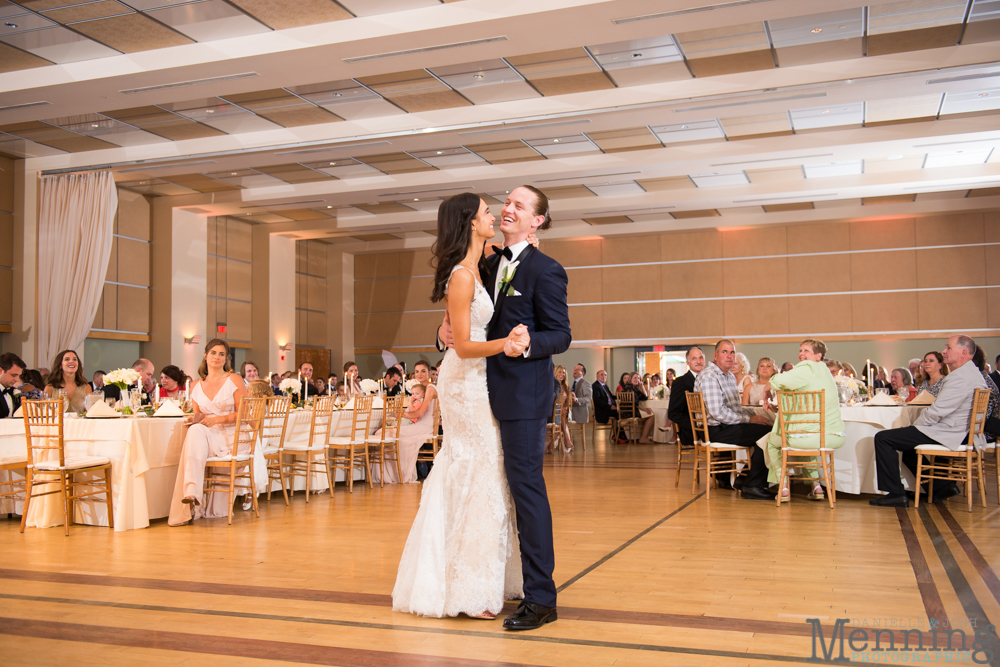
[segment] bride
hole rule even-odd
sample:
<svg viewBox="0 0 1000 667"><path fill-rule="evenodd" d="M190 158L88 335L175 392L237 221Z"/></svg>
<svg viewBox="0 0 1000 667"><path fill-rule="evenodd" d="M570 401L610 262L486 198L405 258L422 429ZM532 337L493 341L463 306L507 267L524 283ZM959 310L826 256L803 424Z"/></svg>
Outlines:
<svg viewBox="0 0 1000 667"><path fill-rule="evenodd" d="M444 299L455 342L440 365L437 387L444 433L442 446L422 489L420 505L405 546L392 595L394 610L432 617L457 616L460 612L475 618L492 619L500 612L505 600L522 597L522 576L514 509L506 479L499 430L491 411L487 392L486 357L503 353L520 354L523 350L524 325L517 326L506 339L486 341L486 329L494 312L491 298L479 279L478 265L486 242L494 237L493 218L486 204L475 194L463 193L446 200L438 210L438 240L434 248L436 271L432 302Z"/></svg>

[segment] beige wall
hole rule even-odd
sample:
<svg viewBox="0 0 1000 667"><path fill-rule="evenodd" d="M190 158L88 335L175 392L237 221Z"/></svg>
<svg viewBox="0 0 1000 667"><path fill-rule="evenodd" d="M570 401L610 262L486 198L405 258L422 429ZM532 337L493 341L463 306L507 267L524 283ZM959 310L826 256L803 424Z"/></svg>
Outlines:
<svg viewBox="0 0 1000 667"><path fill-rule="evenodd" d="M323 348L328 347L328 244L319 241L312 240L295 242L296 262L296 346Z"/></svg>
<svg viewBox="0 0 1000 667"><path fill-rule="evenodd" d="M207 305L206 318L207 334L209 338L220 337L230 342L250 344L251 338L253 288L253 226L249 223L226 217L208 218L207 229ZM220 322L228 327L224 336L217 335L217 326Z"/></svg>
<svg viewBox="0 0 1000 667"><path fill-rule="evenodd" d="M129 191L118 189L119 200L114 223L112 248L106 273L103 293L91 331L98 337L103 333L125 333L146 336L150 335L151 237L151 205L146 196Z"/></svg>
<svg viewBox="0 0 1000 667"><path fill-rule="evenodd" d="M542 241L542 250L565 266L569 277L568 295L574 346L590 347L714 341L723 336L749 342L796 340L815 334L830 340L880 338L935 338L950 331L966 331L979 338L1000 335L1000 262L986 260L1000 255L1000 211L969 214L700 231L590 240ZM428 301L431 280L425 252L358 255L355 268L356 347L360 349L385 347L403 351L429 346L441 317L440 307Z"/></svg>
<svg viewBox="0 0 1000 667"><path fill-rule="evenodd" d="M13 278L14 256L14 160L0 157L0 331L9 332L13 317Z"/></svg>

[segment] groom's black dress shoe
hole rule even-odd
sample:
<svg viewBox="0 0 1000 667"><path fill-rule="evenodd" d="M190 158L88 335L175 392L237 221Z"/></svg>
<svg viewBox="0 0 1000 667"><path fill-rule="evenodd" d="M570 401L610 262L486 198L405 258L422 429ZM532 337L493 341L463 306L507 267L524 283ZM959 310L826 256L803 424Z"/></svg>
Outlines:
<svg viewBox="0 0 1000 667"><path fill-rule="evenodd" d="M548 607L528 602L522 601L516 611L505 619L503 624L505 629L512 630L526 630L537 629L543 625L557 620L557 611L555 607Z"/></svg>

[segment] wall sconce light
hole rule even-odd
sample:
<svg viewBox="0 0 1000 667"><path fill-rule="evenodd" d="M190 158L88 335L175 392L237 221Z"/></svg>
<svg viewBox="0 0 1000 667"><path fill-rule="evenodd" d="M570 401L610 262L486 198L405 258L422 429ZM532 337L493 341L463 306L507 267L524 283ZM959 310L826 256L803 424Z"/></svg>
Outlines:
<svg viewBox="0 0 1000 667"><path fill-rule="evenodd" d="M193 336L184 338L184 344L190 344L197 345L201 343L202 337L199 335L195 335Z"/></svg>
<svg viewBox="0 0 1000 667"><path fill-rule="evenodd" d="M288 351L290 347L290 344L284 344L279 346L279 350L283 351L284 352Z"/></svg>

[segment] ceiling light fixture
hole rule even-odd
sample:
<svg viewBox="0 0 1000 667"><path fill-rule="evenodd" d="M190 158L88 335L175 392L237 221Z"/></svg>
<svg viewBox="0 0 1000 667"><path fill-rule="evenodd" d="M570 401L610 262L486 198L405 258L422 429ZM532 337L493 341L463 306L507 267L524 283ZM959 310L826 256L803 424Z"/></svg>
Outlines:
<svg viewBox="0 0 1000 667"><path fill-rule="evenodd" d="M982 93L978 94L978 97L982 98L983 97L988 97L989 95L989 93Z"/></svg>
<svg viewBox="0 0 1000 667"><path fill-rule="evenodd" d="M554 139L553 142L555 143L559 143L560 140L558 139Z"/></svg>
<svg viewBox="0 0 1000 667"><path fill-rule="evenodd" d="M9 22L5 24L7 28L15 29L18 28L18 25L14 23Z"/></svg>
<svg viewBox="0 0 1000 667"><path fill-rule="evenodd" d="M640 52L635 52L637 53L633 53L632 56L634 58L638 58L642 57L643 54Z"/></svg>
<svg viewBox="0 0 1000 667"><path fill-rule="evenodd" d="M329 205L325 208L330 209L334 208L332 207L334 206Z"/></svg>
<svg viewBox="0 0 1000 667"><path fill-rule="evenodd" d="M99 126L99 124L97 123L92 123L91 127L92 126L94 128L98 128Z"/></svg>
<svg viewBox="0 0 1000 667"><path fill-rule="evenodd" d="M237 174L237 172L231 172L231 176L236 176Z"/></svg>
<svg viewBox="0 0 1000 667"><path fill-rule="evenodd" d="M442 155L443 153L443 151L437 151L436 154L438 155Z"/></svg>
<svg viewBox="0 0 1000 667"><path fill-rule="evenodd" d="M478 80L484 78L484 75L480 74L475 74L474 73L473 78Z"/></svg>
<svg viewBox="0 0 1000 667"><path fill-rule="evenodd" d="M832 112L829 110L823 110L822 113L824 114L828 114Z"/></svg>
<svg viewBox="0 0 1000 667"><path fill-rule="evenodd" d="M820 33L824 30L821 28L815 28L811 30L811 33Z"/></svg>

